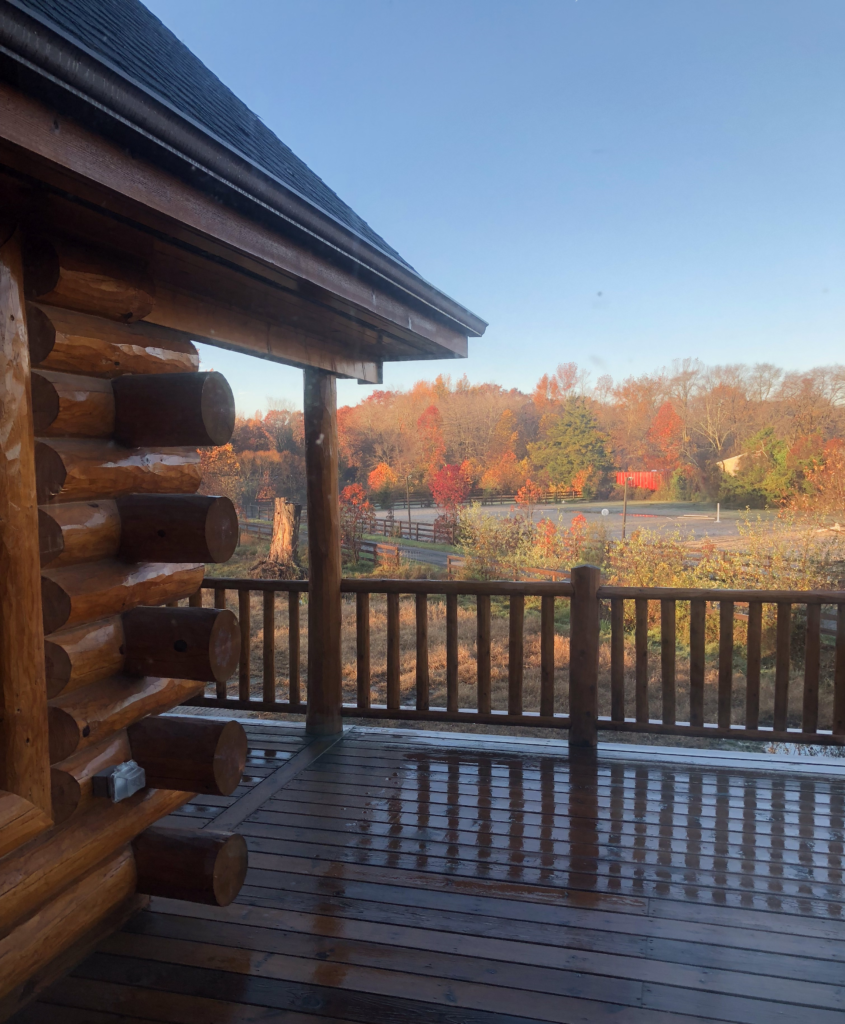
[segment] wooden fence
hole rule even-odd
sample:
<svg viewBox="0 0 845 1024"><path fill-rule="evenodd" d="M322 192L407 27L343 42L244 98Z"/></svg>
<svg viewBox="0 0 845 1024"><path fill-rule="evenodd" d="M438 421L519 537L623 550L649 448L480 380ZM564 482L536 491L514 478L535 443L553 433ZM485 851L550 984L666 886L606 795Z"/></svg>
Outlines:
<svg viewBox="0 0 845 1024"><path fill-rule="evenodd" d="M590 744L601 730L807 743L845 743L845 592L691 590L600 586L598 569L578 566L570 581L454 581L343 579L347 716L570 728L571 741ZM191 601L197 604L205 591L218 608L230 603L239 612L242 648L236 687L224 683L192 703L232 708L304 713L301 601L307 600L308 582L208 579ZM835 634L828 643L821 626L825 607L835 619ZM378 666L372 645L374 613L379 621ZM286 619L279 623L278 595L286 602ZM736 636L738 607L748 615ZM429 627L434 613L439 633L435 640ZM279 672L280 645L285 646L283 671ZM496 650L490 640L493 621L497 631ZM530 698L524 687L529 674L533 675ZM471 636L467 631L467 616L475 618ZM434 675L438 701L431 700Z"/></svg>

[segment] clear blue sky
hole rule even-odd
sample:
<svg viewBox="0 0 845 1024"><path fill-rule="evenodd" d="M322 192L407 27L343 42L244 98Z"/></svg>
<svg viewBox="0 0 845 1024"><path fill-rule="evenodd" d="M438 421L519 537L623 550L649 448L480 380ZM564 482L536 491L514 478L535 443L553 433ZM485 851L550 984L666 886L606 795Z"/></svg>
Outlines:
<svg viewBox="0 0 845 1024"><path fill-rule="evenodd" d="M150 8L307 163L425 277L490 322L485 338L471 343L469 361L386 365L385 386L400 387L442 371L529 389L542 373L569 359L620 379L692 355L709 363L771 361L792 369L845 361L845 0L237 0L146 0ZM300 401L301 373L207 348L203 354L232 381L241 411L250 412L271 397ZM371 389L342 382L340 402L355 402Z"/></svg>

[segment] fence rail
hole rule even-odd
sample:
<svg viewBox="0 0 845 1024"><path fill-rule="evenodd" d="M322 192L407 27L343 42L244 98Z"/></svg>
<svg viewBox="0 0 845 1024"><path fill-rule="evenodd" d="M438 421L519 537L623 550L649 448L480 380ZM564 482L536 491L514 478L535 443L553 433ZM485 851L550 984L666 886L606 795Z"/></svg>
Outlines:
<svg viewBox="0 0 845 1024"><path fill-rule="evenodd" d="M600 586L598 569L578 566L570 580L476 581L345 579L341 585L344 609L345 716L570 728L570 738L589 744L598 730L809 743L845 743L845 591L825 592L683 589ZM206 579L193 604L212 594L215 607L234 606L240 614L242 653L236 682L223 683L191 703L304 714L307 685L301 666L306 626L299 604L307 599L308 581ZM821 630L825 616L835 624L830 643ZM286 611L277 607L277 594L286 595Z"/></svg>

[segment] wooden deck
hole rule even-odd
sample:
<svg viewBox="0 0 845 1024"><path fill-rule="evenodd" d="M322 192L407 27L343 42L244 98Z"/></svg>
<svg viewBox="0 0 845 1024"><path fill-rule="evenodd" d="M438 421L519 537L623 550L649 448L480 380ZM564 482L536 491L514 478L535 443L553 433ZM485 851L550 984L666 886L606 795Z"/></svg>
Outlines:
<svg viewBox="0 0 845 1024"><path fill-rule="evenodd" d="M199 826L236 828L248 838L252 866L238 902L223 910L157 899L15 1021L31 1024L113 1024L145 1021L214 1024L245 1021L471 1024L518 1024L529 1021L676 1024L706 1020L760 1024L841 1024L845 1020L843 846L845 835L845 772L833 762L622 746L601 747L598 759L569 759L564 742L353 728L334 746L307 744L299 726L252 722L248 778L233 798L197 801L181 813Z"/></svg>

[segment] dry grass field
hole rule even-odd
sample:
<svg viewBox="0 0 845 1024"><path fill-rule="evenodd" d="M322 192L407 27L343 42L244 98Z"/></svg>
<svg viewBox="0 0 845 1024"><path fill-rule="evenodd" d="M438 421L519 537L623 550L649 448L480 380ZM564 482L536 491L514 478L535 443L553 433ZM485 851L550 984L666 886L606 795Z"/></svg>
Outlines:
<svg viewBox="0 0 845 1024"><path fill-rule="evenodd" d="M458 621L459 649L459 707L475 708L475 645L476 623L474 598L459 600ZM429 598L429 660L431 708L446 706L445 599ZM508 614L505 600L492 600L492 699L494 710L507 710L508 648ZM540 609L527 600L524 633L524 710L539 710L540 658ZM386 703L386 599L378 594L370 596L372 704ZM415 614L413 598L400 599L401 703L415 705ZM556 712L568 711L568 601L558 599L555 648ZM344 702L356 701L355 598L347 595L343 600ZM276 595L276 695L281 702L287 699L288 673L287 597ZM678 603L677 721L689 721L689 667L687 653L688 634L682 603ZM771 725L774 705L774 631L770 626L764 631L760 710L760 725ZM715 722L717 709L717 651L715 642L718 611L708 612L708 641L705 695L705 722ZM261 594L251 595L251 694L261 696L263 679ZM803 658L800 623L796 623L793 639L793 661L790 684L789 725L799 726L802 702ZM823 637L819 714L819 727L829 730L832 716L833 649L831 638ZM743 626L737 621L732 721L738 724L745 722L745 694ZM650 718L662 717L659 636L653 634L649 654ZM610 714L610 664L609 631L605 623L601 647L599 696L601 716ZM626 639L626 716L634 716L634 663L633 636ZM303 595L301 611L301 663L302 693L306 691L307 645L307 609ZM237 695L237 675L227 685L230 696ZM237 613L236 594L229 592L230 607ZM210 604L211 594L206 592L204 601Z"/></svg>

